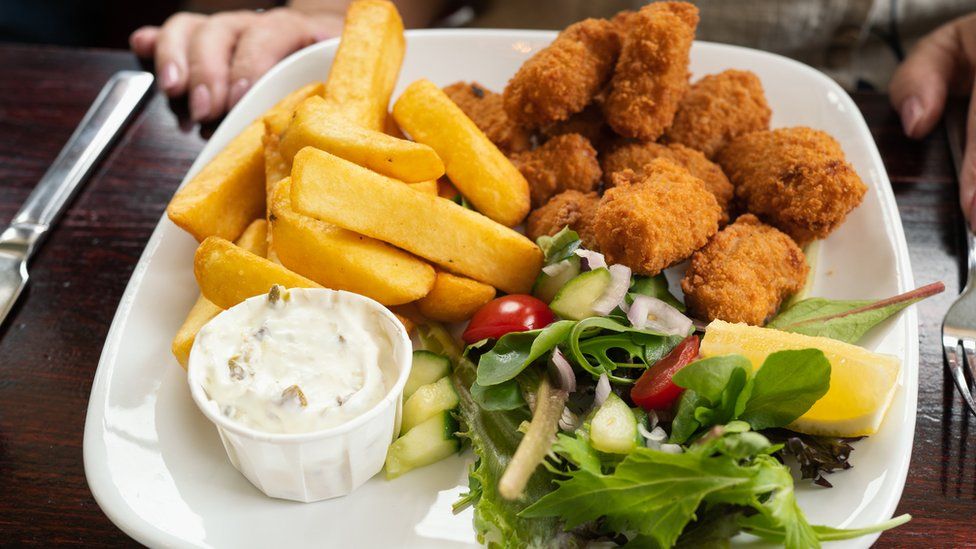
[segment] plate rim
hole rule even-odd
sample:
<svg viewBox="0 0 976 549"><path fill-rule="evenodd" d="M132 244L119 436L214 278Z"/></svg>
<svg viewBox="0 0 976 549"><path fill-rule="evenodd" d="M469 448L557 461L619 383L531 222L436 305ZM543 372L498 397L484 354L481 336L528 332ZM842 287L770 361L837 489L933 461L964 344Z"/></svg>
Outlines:
<svg viewBox="0 0 976 549"><path fill-rule="evenodd" d="M83 458L86 481L98 506L117 527L138 542L150 545L184 545L188 541L162 530L132 511L130 506L107 488L113 484L108 476L108 469L96 455L99 446L94 442L105 419L104 411L118 356L122 333L130 318L136 294L144 281L150 260L162 243L163 228L172 223L163 211L128 281L105 339L93 380L86 412L83 442ZM695 40L695 46L700 47L744 51L752 55L787 63L821 82L843 102L860 134L867 138L870 164L879 167L880 186L878 190L882 213L893 233L897 272L895 276L901 292L914 287L914 278L904 229L889 177L875 140L861 111L846 90L822 72L806 64L778 54L735 45ZM917 413L919 362L918 319L916 306L905 310L905 354L907 358L903 383L907 407L900 420L908 433L908 449L888 465L898 473L890 480L897 483L882 515L893 516L900 501L909 470L914 442ZM418 29L404 31L409 46L409 38L437 36L477 37L502 35L511 39L553 39L558 31L521 29ZM182 188L216 152L205 155L212 143L230 140L223 135L231 131L225 121L246 101L241 101L227 116L200 151L178 187ZM298 50L281 61L264 75L248 92L259 89L265 80L273 79L298 57L315 54L318 50L331 48L340 41L337 37ZM855 539L868 547L879 537L879 533Z"/></svg>

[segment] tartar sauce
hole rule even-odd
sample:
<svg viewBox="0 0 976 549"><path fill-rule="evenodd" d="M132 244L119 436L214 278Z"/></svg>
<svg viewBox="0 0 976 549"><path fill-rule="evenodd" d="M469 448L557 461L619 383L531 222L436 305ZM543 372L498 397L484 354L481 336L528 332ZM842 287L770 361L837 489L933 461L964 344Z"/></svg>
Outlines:
<svg viewBox="0 0 976 549"><path fill-rule="evenodd" d="M380 324L382 318L364 303L335 300L336 294L311 290L286 290L276 285L265 298L247 300L242 307L224 312L201 329L195 340L196 358L201 361L200 382L207 395L223 415L254 429L270 433L304 433L337 426L367 411L387 394L393 345Z"/></svg>

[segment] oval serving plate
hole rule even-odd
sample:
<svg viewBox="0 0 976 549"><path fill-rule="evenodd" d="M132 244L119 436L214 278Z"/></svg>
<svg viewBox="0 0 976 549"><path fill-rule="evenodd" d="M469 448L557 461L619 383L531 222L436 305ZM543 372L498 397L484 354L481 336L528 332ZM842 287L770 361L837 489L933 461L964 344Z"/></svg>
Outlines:
<svg viewBox="0 0 976 549"><path fill-rule="evenodd" d="M196 242L163 217L154 231L124 293L106 341L91 392L84 437L84 456L87 479L97 502L113 522L139 542L152 546L347 546L454 547L476 544L471 510L452 516L451 503L464 491L470 451L388 482L379 474L350 496L308 505L266 498L228 463L214 427L193 407L184 373L170 353L170 342L198 293L191 268ZM881 158L860 112L847 94L823 73L780 56L742 48L699 42L691 49L693 78L730 68L747 69L759 74L773 112L772 127L806 125L833 133L870 189L863 204L821 245L812 295L836 298L884 297L911 289L913 282L901 221ZM901 357L904 366L900 385L880 433L856 444L852 469L829 477L835 487L827 490L804 483L798 490L800 503L812 523L841 527L865 526L890 518L898 503L907 473L914 431L918 368L917 316L913 308L875 330L864 344L871 349ZM407 32L407 51L395 97L409 83L423 76L442 86L461 80L476 81L499 92L521 63L555 36L554 32L493 30L426 30ZM295 53L264 76L223 121L186 175L188 180L247 124L289 92L306 83L326 78L338 41L330 40ZM869 536L833 546L867 547L877 538Z"/></svg>

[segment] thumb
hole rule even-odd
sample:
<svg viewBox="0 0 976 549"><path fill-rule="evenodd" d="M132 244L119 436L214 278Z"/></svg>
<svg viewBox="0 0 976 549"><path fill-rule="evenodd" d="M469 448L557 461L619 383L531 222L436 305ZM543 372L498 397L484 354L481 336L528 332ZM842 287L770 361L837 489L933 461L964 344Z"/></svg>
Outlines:
<svg viewBox="0 0 976 549"><path fill-rule="evenodd" d="M923 137L931 131L942 115L949 86L955 73L958 47L958 33L956 25L948 24L934 31L920 41L908 57L898 68L892 78L889 89L892 105L900 114L904 131L909 137L917 138Z"/></svg>
<svg viewBox="0 0 976 549"><path fill-rule="evenodd" d="M974 90L970 100L967 118L964 151L963 158L958 176L960 188L960 204L969 221L970 226L976 231L976 84L974 84Z"/></svg>

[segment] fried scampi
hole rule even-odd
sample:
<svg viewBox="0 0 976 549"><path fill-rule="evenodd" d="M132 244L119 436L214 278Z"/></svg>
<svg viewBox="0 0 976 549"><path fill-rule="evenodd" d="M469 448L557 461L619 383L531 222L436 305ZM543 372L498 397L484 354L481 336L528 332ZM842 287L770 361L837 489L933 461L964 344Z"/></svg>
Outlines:
<svg viewBox="0 0 976 549"><path fill-rule="evenodd" d="M624 37L621 52L611 81L609 94L603 106L607 121L614 131L623 136L649 141L657 140L671 124L680 102L688 87L689 52L698 22L698 9L692 5L684 2L660 2L650 4L633 13L629 13L616 17L614 24Z"/></svg>
<svg viewBox="0 0 976 549"><path fill-rule="evenodd" d="M860 204L867 189L851 165L847 162L838 142L825 132L805 127L793 127L746 134L735 139L719 153L717 159L723 170L735 186L737 200L745 209L789 235L801 246L815 239L824 238L842 224L848 213Z"/></svg>
<svg viewBox="0 0 976 549"><path fill-rule="evenodd" d="M458 82L444 88L444 91L502 152L509 154L528 150L531 145L530 133L514 123L508 116L503 108L501 95L489 90L475 82Z"/></svg>
<svg viewBox="0 0 976 549"><path fill-rule="evenodd" d="M593 225L600 251L605 255L608 263L621 263L631 268L635 273L654 276L669 266L685 259L702 246L717 232L721 210L713 194L708 191L702 181L689 173L687 169L667 158L658 158L648 164L641 178L626 170L619 176L631 179L629 184L622 183L606 191L597 208Z"/></svg>
<svg viewBox="0 0 976 549"><path fill-rule="evenodd" d="M602 174L595 150L586 138L578 134L565 134L550 139L542 146L531 151L514 155L510 158L529 183L532 207L538 207L544 204L554 195L569 189L585 192L595 191L599 184Z"/></svg>
<svg viewBox="0 0 976 549"><path fill-rule="evenodd" d="M529 216L526 223L526 235L535 242L540 236L550 236L554 235L567 226L578 233L583 246L588 249L597 250L598 248L593 227L593 222L597 206L601 199L595 192L585 193L574 190L569 190L554 196L543 206L533 211Z"/></svg>
<svg viewBox="0 0 976 549"><path fill-rule="evenodd" d="M727 70L720 73L706 76L694 83L681 101L672 125L666 132L666 139L672 143L679 143L700 151L708 158L714 158L720 149L737 136L750 132L768 129L771 115L759 78L751 71Z"/></svg>
<svg viewBox="0 0 976 549"><path fill-rule="evenodd" d="M620 50L620 39L613 24L608 21L599 19L587 19L565 28L551 44L537 53L523 64L504 90L504 107L509 117L517 123L528 128L535 128L567 119L570 115L582 111L609 80Z"/></svg>
<svg viewBox="0 0 976 549"><path fill-rule="evenodd" d="M801 289L805 282L809 269L802 251L789 236L762 222L752 214L744 214L717 234L702 248L692 255L690 265L681 283L687 305L693 316L704 321L718 319L760 326L777 311L784 300Z"/></svg>

